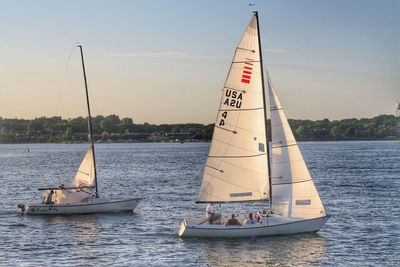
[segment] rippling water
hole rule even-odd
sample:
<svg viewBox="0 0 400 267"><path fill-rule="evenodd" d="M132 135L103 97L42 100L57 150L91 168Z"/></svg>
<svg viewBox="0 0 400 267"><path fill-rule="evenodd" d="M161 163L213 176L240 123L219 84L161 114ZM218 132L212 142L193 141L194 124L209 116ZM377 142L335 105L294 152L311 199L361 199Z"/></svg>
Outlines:
<svg viewBox="0 0 400 267"><path fill-rule="evenodd" d="M21 202L28 202L35 195L37 187L57 185L72 178L88 145L35 144L23 145L0 145L0 196L0 265L46 265L50 266L65 265L92 266L119 265L160 266L307 266L311 265L352 266L400 266L400 142L303 142L300 146L327 210L333 216L319 233L280 237L237 239L180 239L177 235L177 228L181 218L190 214L204 215L205 205L194 205L208 151L209 143L161 144L97 144L97 156L100 194L112 198L136 196L146 197L134 213L69 216L25 216L18 213L16 205ZM225 205L220 209L224 212L253 210L263 208L260 203L249 205Z"/></svg>

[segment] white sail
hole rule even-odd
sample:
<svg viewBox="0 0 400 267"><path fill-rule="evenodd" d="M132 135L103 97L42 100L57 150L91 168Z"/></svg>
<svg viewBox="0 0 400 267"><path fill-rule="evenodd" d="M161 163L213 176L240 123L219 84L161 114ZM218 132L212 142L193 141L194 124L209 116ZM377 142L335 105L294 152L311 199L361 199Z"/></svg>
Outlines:
<svg viewBox="0 0 400 267"><path fill-rule="evenodd" d="M302 156L275 91L269 78L268 79L269 103L270 104L272 144L271 176L272 196L272 209L274 213L289 217L312 218L325 216L325 210L313 182L312 178L304 161Z"/></svg>
<svg viewBox="0 0 400 267"><path fill-rule="evenodd" d="M72 182L72 185L76 187L85 187L94 186L95 176L94 163L93 156L93 152L92 148L89 148L77 171L75 176Z"/></svg>
<svg viewBox="0 0 400 267"><path fill-rule="evenodd" d="M209 154L205 168L199 195L198 202L228 202L264 200L269 198L268 168L268 154L266 140L264 101L260 67L260 59L257 24L257 18L253 16L234 54L233 60L223 90Z"/></svg>

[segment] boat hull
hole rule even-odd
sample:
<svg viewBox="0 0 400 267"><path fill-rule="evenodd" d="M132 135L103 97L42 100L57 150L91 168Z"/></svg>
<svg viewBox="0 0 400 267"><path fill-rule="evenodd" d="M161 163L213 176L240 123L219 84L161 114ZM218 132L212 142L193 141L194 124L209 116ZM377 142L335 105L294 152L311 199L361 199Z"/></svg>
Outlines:
<svg viewBox="0 0 400 267"><path fill-rule="evenodd" d="M50 215L73 214L105 213L118 212L133 211L141 200L141 198L137 198L118 201L112 201L105 199L97 198L99 199L92 199L87 202L79 203L73 203L53 204L49 205L45 204L33 204L27 207L25 213L29 215Z"/></svg>
<svg viewBox="0 0 400 267"><path fill-rule="evenodd" d="M303 233L316 232L320 230L331 216L325 216L323 217L308 219L301 219L289 220L285 218L272 218L268 221L263 219L265 222L252 225L234 226L230 226L210 224L190 224L185 220L182 221L179 227L178 233L180 237L225 237L229 238L242 237L265 236L287 235Z"/></svg>

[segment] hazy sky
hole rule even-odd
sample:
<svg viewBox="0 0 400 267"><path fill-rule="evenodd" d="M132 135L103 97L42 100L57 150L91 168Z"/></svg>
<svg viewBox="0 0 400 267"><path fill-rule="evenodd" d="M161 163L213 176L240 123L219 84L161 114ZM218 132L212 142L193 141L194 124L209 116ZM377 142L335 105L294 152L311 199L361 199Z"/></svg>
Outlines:
<svg viewBox="0 0 400 267"><path fill-rule="evenodd" d="M221 0L186 1L182 0L141 0L76 1L70 0L28 1L0 0L0 117L25 118L59 115L68 118L86 114L83 83L78 49L72 49L78 41L84 48L93 115L117 114L121 117L132 117L135 122L163 123L186 122L214 123L221 91L235 48L252 14L247 1ZM395 102L400 100L400 1L391 0L283 0L267 1L253 0L259 12L265 66L269 71L288 117L306 119L333 119L369 117L381 114L394 114Z"/></svg>

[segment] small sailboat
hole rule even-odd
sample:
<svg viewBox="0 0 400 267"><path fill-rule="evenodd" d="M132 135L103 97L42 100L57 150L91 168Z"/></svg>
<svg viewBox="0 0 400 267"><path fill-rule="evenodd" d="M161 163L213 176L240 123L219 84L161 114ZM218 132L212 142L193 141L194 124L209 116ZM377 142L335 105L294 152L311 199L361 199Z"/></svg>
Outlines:
<svg viewBox="0 0 400 267"><path fill-rule="evenodd" d="M35 215L79 214L109 212L116 212L133 211L138 204L141 198L134 198L122 200L111 200L99 196L97 181L97 177L94 140L93 139L92 122L90 110L88 89L87 84L82 45L78 45L81 55L83 73L85 85L88 114L89 135L91 146L88 150L81 163L72 182L67 187L63 184L57 187L41 188L37 189L43 193L43 197L41 201L37 203L27 204L18 204L18 208L20 208L23 213Z"/></svg>
<svg viewBox="0 0 400 267"><path fill-rule="evenodd" d="M259 27L258 13L254 11L254 15L236 49L230 69L224 87L208 157L205 167L201 186L197 203L225 203L263 201L270 201L269 210L265 212L258 223L229 226L224 225L230 219L226 216L219 216L214 222L204 217L196 218L186 218L181 221L178 231L180 237L240 237L282 235L319 231L329 218L325 210L281 106L270 78L267 76L267 87L269 98L272 143L270 160L267 132L267 109L264 85L264 76ZM242 224L246 218L242 215L238 215L237 220Z"/></svg>

